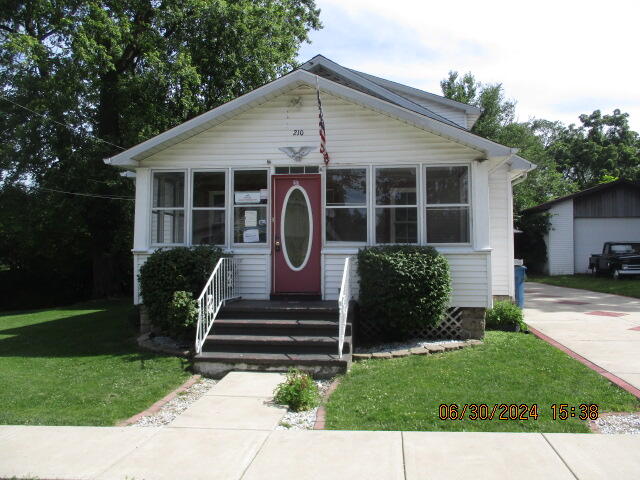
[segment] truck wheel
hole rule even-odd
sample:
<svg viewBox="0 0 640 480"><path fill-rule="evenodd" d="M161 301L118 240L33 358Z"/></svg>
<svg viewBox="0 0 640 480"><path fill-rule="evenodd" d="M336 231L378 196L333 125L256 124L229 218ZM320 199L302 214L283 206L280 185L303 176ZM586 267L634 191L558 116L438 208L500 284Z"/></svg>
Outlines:
<svg viewBox="0 0 640 480"><path fill-rule="evenodd" d="M591 266L590 269L590 271L593 276L597 276L599 275L599 271L597 267L595 266Z"/></svg>
<svg viewBox="0 0 640 480"><path fill-rule="evenodd" d="M613 269L612 278L615 280L620 280L621 277L620 272L619 270L615 269L614 271Z"/></svg>

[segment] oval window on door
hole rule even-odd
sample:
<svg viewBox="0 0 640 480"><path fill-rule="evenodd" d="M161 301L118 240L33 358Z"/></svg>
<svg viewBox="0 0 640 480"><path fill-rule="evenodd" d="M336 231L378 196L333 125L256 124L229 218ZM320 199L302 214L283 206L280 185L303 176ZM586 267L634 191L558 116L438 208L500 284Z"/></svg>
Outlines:
<svg viewBox="0 0 640 480"><path fill-rule="evenodd" d="M282 214L282 229L281 236L283 240L283 251L284 257L289 267L293 270L299 271L304 267L310 255L311 248L312 228L311 209L308 197L305 191L297 185L290 189L285 198Z"/></svg>

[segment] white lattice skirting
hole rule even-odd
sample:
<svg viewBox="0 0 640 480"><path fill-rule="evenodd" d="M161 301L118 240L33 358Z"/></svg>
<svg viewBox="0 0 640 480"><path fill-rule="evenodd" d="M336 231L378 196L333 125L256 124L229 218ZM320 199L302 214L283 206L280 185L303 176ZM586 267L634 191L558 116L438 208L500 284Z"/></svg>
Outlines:
<svg viewBox="0 0 640 480"><path fill-rule="evenodd" d="M437 326L427 326L416 329L410 332L410 336L415 338L436 339L463 339L464 335L462 329L462 320L463 310L459 307L452 307L446 312L445 316ZM380 332L379 328L371 324L360 321L358 327L363 330L364 337L370 338L379 336Z"/></svg>

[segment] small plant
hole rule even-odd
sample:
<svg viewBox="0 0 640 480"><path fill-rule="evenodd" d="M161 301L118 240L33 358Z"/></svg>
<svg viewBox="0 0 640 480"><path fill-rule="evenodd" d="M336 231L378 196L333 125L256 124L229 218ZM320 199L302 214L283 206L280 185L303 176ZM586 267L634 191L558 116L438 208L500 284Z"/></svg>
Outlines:
<svg viewBox="0 0 640 480"><path fill-rule="evenodd" d="M274 392L274 401L279 404L286 405L293 411L297 412L311 409L318 405L320 398L318 387L311 377L307 374L297 369L290 369L286 376L286 380L278 385Z"/></svg>
<svg viewBox="0 0 640 480"><path fill-rule="evenodd" d="M491 329L517 331L527 331L527 326L523 319L523 314L521 309L516 305L510 301L499 301L494 303L494 307L486 311L486 327Z"/></svg>
<svg viewBox="0 0 640 480"><path fill-rule="evenodd" d="M179 335L190 331L197 322L198 314L198 305L191 292L183 291L175 291L167 309L167 314L170 333Z"/></svg>

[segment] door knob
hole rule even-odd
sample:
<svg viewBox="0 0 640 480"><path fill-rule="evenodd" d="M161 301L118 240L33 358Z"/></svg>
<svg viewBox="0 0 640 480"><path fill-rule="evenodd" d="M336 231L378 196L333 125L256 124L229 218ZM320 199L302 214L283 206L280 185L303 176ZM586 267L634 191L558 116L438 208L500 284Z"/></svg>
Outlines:
<svg viewBox="0 0 640 480"><path fill-rule="evenodd" d="M281 249L281 244L279 240L276 240L274 246L275 244L275 251L280 251Z"/></svg>

